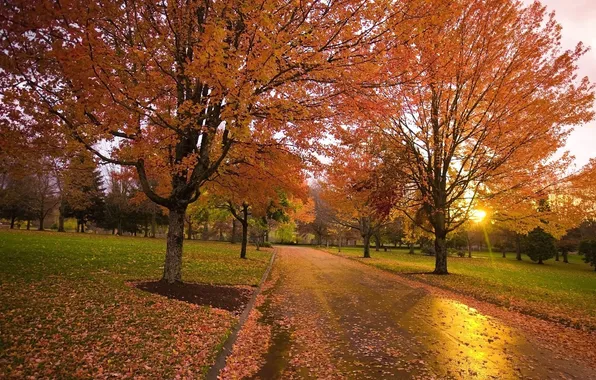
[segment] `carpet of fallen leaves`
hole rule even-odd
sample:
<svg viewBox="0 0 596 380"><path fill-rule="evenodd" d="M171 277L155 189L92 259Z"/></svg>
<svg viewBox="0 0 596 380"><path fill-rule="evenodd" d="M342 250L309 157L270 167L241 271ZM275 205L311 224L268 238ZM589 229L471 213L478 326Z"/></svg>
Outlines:
<svg viewBox="0 0 596 380"><path fill-rule="evenodd" d="M394 272L425 283L484 301L542 319L572 327L587 330L596 330L596 277L592 268L582 262L581 258L571 255L569 264L551 260L545 265L539 265L529 262L527 258L522 261L516 261L511 255L506 259L486 253L475 253L473 259L452 257L449 261L451 276L434 276L423 273L433 271L434 258L421 255L410 255L401 250L390 252L372 252L372 259L361 259L361 248L344 248L340 256L357 260L376 267ZM329 253L338 254L336 250L328 249Z"/></svg>
<svg viewBox="0 0 596 380"><path fill-rule="evenodd" d="M264 296L259 294L255 303L255 308L253 308L239 333L231 354L226 361L226 367L220 372L219 379L239 379L251 377L257 373L265 361L264 357L270 345L271 339L271 325L261 322L262 314L258 308L264 303Z"/></svg>
<svg viewBox="0 0 596 380"><path fill-rule="evenodd" d="M130 287L115 288L102 283L82 281L74 282L54 278L48 281L27 284L17 282L0 284L1 303L11 307L3 307L0 317L2 321L2 353L0 357L1 378L63 378L67 377L84 378L120 378L141 377L149 378L200 377L211 363L216 349L226 337L236 317L225 310L206 308L145 293Z"/></svg>
<svg viewBox="0 0 596 380"><path fill-rule="evenodd" d="M33 378L202 378L238 319L237 313L176 300L137 289L127 283L132 280L155 279L163 259L163 243L155 239L120 238L67 234L12 232L0 231L0 378L12 379ZM185 260L184 276L193 280L205 277L207 269L213 282L232 284L243 281L248 284L257 283L267 264L270 253L254 254L257 259L241 260L237 257L237 247L215 243L204 243L207 252L201 252L201 243L184 245L190 251Z"/></svg>

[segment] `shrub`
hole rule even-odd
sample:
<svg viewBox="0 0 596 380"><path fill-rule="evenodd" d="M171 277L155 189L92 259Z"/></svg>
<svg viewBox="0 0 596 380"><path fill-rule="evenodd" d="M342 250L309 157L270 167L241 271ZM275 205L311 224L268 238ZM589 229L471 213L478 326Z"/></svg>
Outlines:
<svg viewBox="0 0 596 380"><path fill-rule="evenodd" d="M427 243L421 246L421 251L424 255L431 256L435 256L436 253L434 245L431 243Z"/></svg>
<svg viewBox="0 0 596 380"><path fill-rule="evenodd" d="M449 255L454 256L463 257L465 256L465 252L461 249L457 248L448 248L447 251Z"/></svg>

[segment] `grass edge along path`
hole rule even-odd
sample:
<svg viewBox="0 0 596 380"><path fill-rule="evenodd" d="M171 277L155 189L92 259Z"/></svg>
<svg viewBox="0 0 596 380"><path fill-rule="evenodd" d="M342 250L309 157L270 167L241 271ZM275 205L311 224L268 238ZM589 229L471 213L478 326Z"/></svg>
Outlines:
<svg viewBox="0 0 596 380"><path fill-rule="evenodd" d="M14 232L0 231L0 378L46 377L57 378L93 377L99 378L140 376L166 378L182 377L203 378L239 317L225 310L191 304L142 291L130 286L130 281L159 279L165 246L164 240L126 237L98 236L87 234L61 234L49 232ZM257 284L270 259L271 252L249 250L247 260L238 259L239 246L223 243L186 241L183 274L188 282L207 282L230 285L253 286Z"/></svg>
<svg viewBox="0 0 596 380"><path fill-rule="evenodd" d="M452 257L450 264L450 276L438 276L429 274L434 257L407 254L404 249L391 252L371 252L372 258L363 259L359 248L343 248L340 254L336 249L320 247L320 250L378 268L412 280L467 296L544 320L583 330L596 331L596 306L590 303L596 295L596 276L592 275L593 270L578 257L570 258L578 262L572 264L582 269L578 273L588 276L591 288L584 294L578 291L558 292L548 288L531 289L528 284L531 282L528 277L549 269L548 265L540 265L527 262L528 257L521 263L514 260L504 259L493 254L493 261L487 262L487 253L473 253L474 259ZM507 271L518 265L536 270L529 273L524 272L525 282L521 281L504 286L482 277L488 264L495 270ZM461 263L478 263L478 267L470 266L471 270L462 270L466 273L462 275ZM569 273L565 281L577 280L577 273L573 273L575 277ZM577 298L578 304L573 303ZM544 300L540 299L542 293ZM554 301L548 297L556 298ZM564 287L564 283L558 285Z"/></svg>

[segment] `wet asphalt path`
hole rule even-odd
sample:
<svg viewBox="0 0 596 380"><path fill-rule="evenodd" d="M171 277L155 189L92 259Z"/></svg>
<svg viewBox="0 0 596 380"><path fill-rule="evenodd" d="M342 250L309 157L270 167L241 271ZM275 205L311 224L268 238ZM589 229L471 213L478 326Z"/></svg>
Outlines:
<svg viewBox="0 0 596 380"><path fill-rule="evenodd" d="M276 325L273 345L267 357L267 362L255 378L300 378L395 379L426 378L530 379L565 378L590 379L596 376L590 368L561 359L546 349L535 346L519 331L456 301L431 295L426 289L408 286L397 276L363 264L313 249L298 247L282 247L279 252L274 268L275 285L270 293L271 301L266 312Z"/></svg>

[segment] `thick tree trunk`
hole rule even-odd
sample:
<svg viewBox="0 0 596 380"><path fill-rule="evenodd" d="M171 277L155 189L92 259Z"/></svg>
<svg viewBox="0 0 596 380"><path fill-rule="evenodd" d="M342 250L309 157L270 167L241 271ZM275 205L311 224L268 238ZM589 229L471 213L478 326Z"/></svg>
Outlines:
<svg viewBox="0 0 596 380"><path fill-rule="evenodd" d="M502 248L502 258L506 258L506 249L504 248Z"/></svg>
<svg viewBox="0 0 596 380"><path fill-rule="evenodd" d="M563 262L565 263L569 263L568 260L568 251L567 253L566 251L562 253L563 257Z"/></svg>
<svg viewBox="0 0 596 380"><path fill-rule="evenodd" d="M543 262L542 257L539 257L538 264L543 264Z"/></svg>
<svg viewBox="0 0 596 380"><path fill-rule="evenodd" d="M118 220L117 234L118 236L122 236L122 221L121 216Z"/></svg>
<svg viewBox="0 0 596 380"><path fill-rule="evenodd" d="M149 221L147 216L146 215L144 222L144 236L145 238L148 237L149 231Z"/></svg>
<svg viewBox="0 0 596 380"><path fill-rule="evenodd" d="M516 260L520 261L522 260L521 251L521 245L520 238L519 234L516 234Z"/></svg>
<svg viewBox="0 0 596 380"><path fill-rule="evenodd" d="M235 244L236 242L236 233L237 225L235 217L232 221L232 229L231 233L230 242L231 244Z"/></svg>
<svg viewBox="0 0 596 380"><path fill-rule="evenodd" d="M26 228L28 230L30 230L31 220L29 219L27 219L27 223Z"/></svg>
<svg viewBox="0 0 596 380"><path fill-rule="evenodd" d="M412 243L410 243L408 244L409 248L409 254L414 254L414 244Z"/></svg>
<svg viewBox="0 0 596 380"><path fill-rule="evenodd" d="M559 261L559 252L560 251L556 250L555 255L555 261L559 262L557 261Z"/></svg>
<svg viewBox="0 0 596 380"><path fill-rule="evenodd" d="M364 244L364 248L363 257L366 258L370 258L370 240L371 236L367 234L363 236Z"/></svg>
<svg viewBox="0 0 596 380"><path fill-rule="evenodd" d="M447 265L447 256L446 237L441 234L437 235L436 233L435 238L435 254L436 258L435 269L433 273L438 274L448 274Z"/></svg>
<svg viewBox="0 0 596 380"><path fill-rule="evenodd" d="M85 223L82 221L81 220L80 227L81 227L80 232L83 233L85 232Z"/></svg>
<svg viewBox="0 0 596 380"><path fill-rule="evenodd" d="M17 217L13 215L11 218L10 227L10 229L14 229L16 218Z"/></svg>
<svg viewBox="0 0 596 380"><path fill-rule="evenodd" d="M167 247L162 281L169 283L181 282L182 254L183 248L185 216L186 206L174 208L169 210L169 223L167 237Z"/></svg>
<svg viewBox="0 0 596 380"><path fill-rule="evenodd" d="M468 254L468 258L472 258L472 256L471 241L470 236L468 231L467 238L467 244Z"/></svg>

